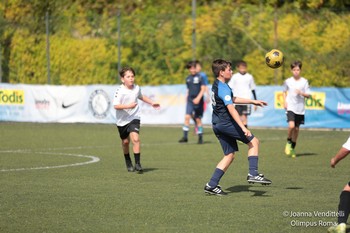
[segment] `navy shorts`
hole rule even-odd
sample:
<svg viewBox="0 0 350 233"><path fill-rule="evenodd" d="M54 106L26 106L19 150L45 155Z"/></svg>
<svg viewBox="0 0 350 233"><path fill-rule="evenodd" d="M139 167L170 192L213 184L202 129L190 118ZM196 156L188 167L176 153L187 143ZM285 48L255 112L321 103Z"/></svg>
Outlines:
<svg viewBox="0 0 350 233"><path fill-rule="evenodd" d="M131 122L124 126L118 126L118 128L119 134L121 139L125 139L129 137L130 132L134 132L139 133L140 127L140 120L134 119L136 120L132 120Z"/></svg>
<svg viewBox="0 0 350 233"><path fill-rule="evenodd" d="M287 122L292 121L296 122L295 123L295 126L299 127L300 125L305 123L305 119L304 115L295 114L295 113L291 111L287 111L286 116L287 114Z"/></svg>
<svg viewBox="0 0 350 233"><path fill-rule="evenodd" d="M248 144L254 137L254 135L247 137L245 136L243 131L242 130L237 124L231 124L213 124L213 130L219 141L223 150L224 154L225 155L229 155L227 154L233 153L239 150L237 144L237 140L241 141L246 144Z"/></svg>
<svg viewBox="0 0 350 233"><path fill-rule="evenodd" d="M204 109L203 104L203 99L202 99L199 104L194 104L191 99L187 101L186 110L186 114L189 115L194 115L195 118L202 118Z"/></svg>

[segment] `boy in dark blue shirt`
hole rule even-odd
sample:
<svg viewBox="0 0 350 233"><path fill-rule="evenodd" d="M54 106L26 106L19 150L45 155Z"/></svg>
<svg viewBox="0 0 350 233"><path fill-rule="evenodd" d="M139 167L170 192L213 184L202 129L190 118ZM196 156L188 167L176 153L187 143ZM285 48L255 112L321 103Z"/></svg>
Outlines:
<svg viewBox="0 0 350 233"><path fill-rule="evenodd" d="M188 71L189 69L190 75L186 78L187 92L187 100L185 120L183 128L183 137L179 141L180 143L184 143L188 142L188 135L190 120L193 114L195 119L198 130L197 132L198 136L198 144L203 144L203 139L202 135L203 133L203 129L201 119L203 115L203 96L206 87L204 82L201 76L197 73L196 68L196 61L190 61L187 65Z"/></svg>
<svg viewBox="0 0 350 233"><path fill-rule="evenodd" d="M249 170L247 180L250 183L260 183L264 185L272 184L272 182L261 174L258 173L258 163L259 141L243 124L237 111L234 106L234 103L247 104L253 104L259 106L267 105L266 102L259 100L253 100L236 97L234 97L231 89L227 84L232 75L231 63L222 59L213 60L212 69L214 74L217 78L212 87L212 105L213 109L212 120L212 124L213 130L217 137L222 147L224 154L224 156L217 166L209 182L205 185L204 189L205 193L222 196L228 194L223 191L219 185L219 182L221 178L227 170L234 159L235 153L237 150L238 152L237 139L248 145L248 152Z"/></svg>

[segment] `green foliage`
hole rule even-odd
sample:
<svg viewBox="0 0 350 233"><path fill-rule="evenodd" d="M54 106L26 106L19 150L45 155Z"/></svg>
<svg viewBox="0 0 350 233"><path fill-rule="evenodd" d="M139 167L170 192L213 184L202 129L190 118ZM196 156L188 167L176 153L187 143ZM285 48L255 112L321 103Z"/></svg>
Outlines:
<svg viewBox="0 0 350 233"><path fill-rule="evenodd" d="M117 14L121 13L121 66L129 65L136 69L139 85L150 85L183 83L184 78L188 73L185 67L186 62L194 57L202 61L212 83L211 64L212 60L221 57L235 62L244 58L249 64L249 70L255 77L257 84L281 84L285 78L290 76L289 64L296 58L304 62L303 76L309 79L313 86L350 86L350 41L350 26L349 6L346 2L335 0L330 1L308 0L283 1L277 0L255 1L226 0L214 1L197 1L196 22L196 49L194 55L192 45L193 25L190 0L171 1L149 0L145 1L99 0L78 0L73 2L67 1L12 0L0 3L0 37L3 77L4 82L21 83L47 83L46 55L45 14L50 13L50 24L51 84L71 84L118 83L118 53ZM276 47L283 51L286 58L285 65L276 72L268 68L264 63L264 54L269 50ZM274 29L277 22L277 30Z"/></svg>

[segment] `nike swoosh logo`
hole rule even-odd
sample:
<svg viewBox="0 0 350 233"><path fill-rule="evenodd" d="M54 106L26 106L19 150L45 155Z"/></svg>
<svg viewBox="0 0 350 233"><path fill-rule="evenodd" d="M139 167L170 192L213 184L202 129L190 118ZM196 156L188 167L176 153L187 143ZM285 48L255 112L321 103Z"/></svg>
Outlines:
<svg viewBox="0 0 350 233"><path fill-rule="evenodd" d="M71 103L73 104L65 105L63 102L62 104L62 108L65 108L63 109L68 108L76 104L77 103Z"/></svg>

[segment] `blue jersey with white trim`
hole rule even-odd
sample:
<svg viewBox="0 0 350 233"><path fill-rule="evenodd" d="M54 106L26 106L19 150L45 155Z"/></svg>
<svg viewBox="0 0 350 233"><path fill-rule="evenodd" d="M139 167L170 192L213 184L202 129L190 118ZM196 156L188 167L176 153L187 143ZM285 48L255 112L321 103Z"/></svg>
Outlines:
<svg viewBox="0 0 350 233"><path fill-rule="evenodd" d="M233 123L234 121L229 112L226 106L229 104L233 104L233 94L231 89L227 84L220 81L217 78L212 86L212 91L211 95L213 112L212 115L212 123L215 124L219 123L223 124L228 123Z"/></svg>

